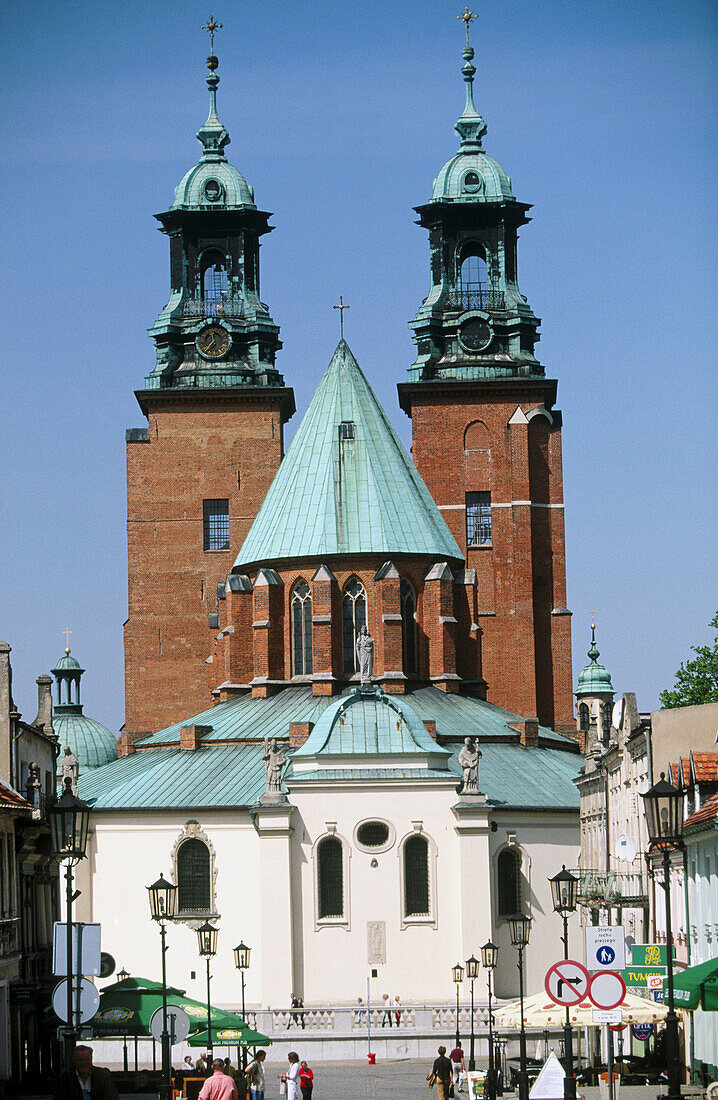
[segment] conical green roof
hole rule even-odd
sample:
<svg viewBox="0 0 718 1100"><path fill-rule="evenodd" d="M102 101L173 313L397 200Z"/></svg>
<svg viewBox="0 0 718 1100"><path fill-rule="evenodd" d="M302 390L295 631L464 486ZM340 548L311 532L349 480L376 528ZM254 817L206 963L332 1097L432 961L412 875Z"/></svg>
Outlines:
<svg viewBox="0 0 718 1100"><path fill-rule="evenodd" d="M612 683L610 672L603 665L598 663L599 651L596 644L595 635L595 624L592 623L592 640L590 648L587 654L591 662L583 668L579 675L576 696L593 695L603 693L615 693Z"/></svg>
<svg viewBox="0 0 718 1100"><path fill-rule="evenodd" d="M319 558L341 554L429 555L441 559L462 559L462 554L426 486L396 434L345 340L341 340L239 553L234 568L243 571L255 563L299 557Z"/></svg>

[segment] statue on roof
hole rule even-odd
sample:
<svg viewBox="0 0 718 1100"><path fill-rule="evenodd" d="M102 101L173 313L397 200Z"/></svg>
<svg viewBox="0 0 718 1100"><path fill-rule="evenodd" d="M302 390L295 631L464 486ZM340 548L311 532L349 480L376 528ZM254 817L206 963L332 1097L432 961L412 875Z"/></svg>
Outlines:
<svg viewBox="0 0 718 1100"><path fill-rule="evenodd" d="M275 738L270 739L265 738L264 744L263 761L265 766L266 788L265 795L282 795L281 780L283 769L287 761L286 755L278 745Z"/></svg>
<svg viewBox="0 0 718 1100"><path fill-rule="evenodd" d="M479 793L478 782L478 773L479 761L482 755L476 744L476 739L471 737L465 737L463 746L458 755L458 760L463 772L463 781L461 791L462 795Z"/></svg>
<svg viewBox="0 0 718 1100"><path fill-rule="evenodd" d="M363 625L358 633L356 644L356 657L362 685L370 683L373 670L374 654L374 640L367 627Z"/></svg>
<svg viewBox="0 0 718 1100"><path fill-rule="evenodd" d="M60 767L60 772L63 789L67 787L66 779L70 778L70 789L76 797L78 793L77 783L79 771L79 762L69 746L66 745Z"/></svg>

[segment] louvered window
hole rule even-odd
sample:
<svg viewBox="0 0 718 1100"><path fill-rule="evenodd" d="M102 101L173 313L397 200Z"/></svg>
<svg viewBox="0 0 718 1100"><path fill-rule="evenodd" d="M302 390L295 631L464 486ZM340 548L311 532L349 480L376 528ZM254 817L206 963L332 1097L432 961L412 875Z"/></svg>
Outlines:
<svg viewBox="0 0 718 1100"><path fill-rule="evenodd" d="M429 916L429 853L427 840L423 836L416 835L409 838L404 845L404 884L405 916Z"/></svg>
<svg viewBox="0 0 718 1100"><path fill-rule="evenodd" d="M505 848L499 855L497 863L498 891L498 916L510 917L519 913L521 900L520 893L520 854L511 848Z"/></svg>
<svg viewBox="0 0 718 1100"><path fill-rule="evenodd" d="M191 838L182 843L177 852L178 908L180 912L209 912L211 908L210 865L210 854L206 844L199 840Z"/></svg>
<svg viewBox="0 0 718 1100"><path fill-rule="evenodd" d="M586 703L581 703L579 706L579 723L581 731L589 731L590 718L589 709Z"/></svg>
<svg viewBox="0 0 718 1100"><path fill-rule="evenodd" d="M344 913L343 853L341 841L334 837L327 837L319 843L317 855L318 861L317 875L318 889L318 919L335 918L342 918Z"/></svg>

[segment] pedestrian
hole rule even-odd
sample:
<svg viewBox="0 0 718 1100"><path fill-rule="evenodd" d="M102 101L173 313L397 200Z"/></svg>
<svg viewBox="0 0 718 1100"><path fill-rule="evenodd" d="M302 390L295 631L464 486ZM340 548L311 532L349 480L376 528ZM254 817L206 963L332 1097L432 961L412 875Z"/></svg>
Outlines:
<svg viewBox="0 0 718 1100"><path fill-rule="evenodd" d="M382 1028L386 1025L387 1021L390 1027L392 1026L392 1019L391 1004L388 993L382 995Z"/></svg>
<svg viewBox="0 0 718 1100"><path fill-rule="evenodd" d="M362 997L357 997L357 1003L358 1007L356 1011L357 1018L357 1022L358 1026L362 1026L365 1016L364 1003Z"/></svg>
<svg viewBox="0 0 718 1100"><path fill-rule="evenodd" d="M301 997L297 997L296 1000L297 1007L299 1010L299 1022L303 1030L305 1028L304 1007L303 1001Z"/></svg>
<svg viewBox="0 0 718 1100"><path fill-rule="evenodd" d="M224 1073L224 1060L217 1058L211 1063L212 1075L205 1082L198 1095L198 1100L238 1100L237 1088L233 1078Z"/></svg>
<svg viewBox="0 0 718 1100"><path fill-rule="evenodd" d="M438 1056L434 1061L431 1071L427 1078L430 1084L437 1083L437 1100L449 1100L452 1083L452 1063L446 1056L446 1047L442 1045L438 1047Z"/></svg>
<svg viewBox="0 0 718 1100"><path fill-rule="evenodd" d="M191 1055L186 1055L178 1072L178 1076L194 1076L195 1072L194 1064Z"/></svg>
<svg viewBox="0 0 718 1100"><path fill-rule="evenodd" d="M95 1100L118 1100L118 1093L109 1070L93 1066L93 1052L91 1047L81 1045L75 1047L75 1068L63 1070L59 1075L53 1095L53 1100L75 1100L79 1097Z"/></svg>
<svg viewBox="0 0 718 1100"><path fill-rule="evenodd" d="M229 1057L224 1058L224 1071L225 1075L235 1078L235 1070L233 1066Z"/></svg>
<svg viewBox="0 0 718 1100"><path fill-rule="evenodd" d="M290 1003L292 1010L302 1010L300 1011L291 1011L291 1019L295 1026L301 1026L303 1030L305 1028L305 1024L303 1008L304 1008L302 999L297 995L293 993L290 996Z"/></svg>
<svg viewBox="0 0 718 1100"><path fill-rule="evenodd" d="M396 995L394 999L394 1014L397 1028L400 1026L401 1008L401 1003L399 995Z"/></svg>
<svg viewBox="0 0 718 1100"><path fill-rule="evenodd" d="M300 1066L298 1053L291 1051L288 1055L289 1068L285 1074L278 1075L281 1082L285 1085L287 1100L300 1100L298 1082Z"/></svg>
<svg viewBox="0 0 718 1100"><path fill-rule="evenodd" d="M199 1056L195 1063L194 1068L198 1075L206 1076L207 1072L207 1056L206 1052L202 1052Z"/></svg>
<svg viewBox="0 0 718 1100"><path fill-rule="evenodd" d="M452 1063L453 1073L453 1080L456 1091L461 1091L462 1082L466 1071L464 1057L464 1052L459 1041L449 1056Z"/></svg>
<svg viewBox="0 0 718 1100"><path fill-rule="evenodd" d="M299 1082L302 1096L302 1100L311 1100L313 1088L313 1082L314 1076L313 1072L305 1060L300 1063L299 1076Z"/></svg>
<svg viewBox="0 0 718 1100"><path fill-rule="evenodd" d="M246 1070L246 1078L249 1083L251 1100L264 1100L265 1078L264 1063L266 1056L266 1051L261 1049L256 1052L254 1060L248 1066Z"/></svg>

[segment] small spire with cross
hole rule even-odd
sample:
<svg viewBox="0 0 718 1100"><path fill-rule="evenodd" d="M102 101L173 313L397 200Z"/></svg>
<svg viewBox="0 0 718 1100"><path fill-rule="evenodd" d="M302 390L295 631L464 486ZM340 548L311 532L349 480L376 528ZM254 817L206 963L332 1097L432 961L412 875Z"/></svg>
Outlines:
<svg viewBox="0 0 718 1100"><path fill-rule="evenodd" d="M210 15L208 22L202 25L202 29L208 32L210 36L210 54L214 56L214 36L217 30L222 29L222 24L215 21L214 16Z"/></svg>
<svg viewBox="0 0 718 1100"><path fill-rule="evenodd" d="M470 23L478 18L477 14L471 12L467 4L464 12L456 16L457 19L465 21L466 39L466 44L467 48L470 47L469 33Z"/></svg>
<svg viewBox="0 0 718 1100"><path fill-rule="evenodd" d="M340 301L338 305L334 305L333 308L340 311L340 337L343 341L344 336L343 329L343 311L352 307L343 303L343 297L344 296L340 295Z"/></svg>
<svg viewBox="0 0 718 1100"><path fill-rule="evenodd" d="M65 637L66 641L65 653L68 654L70 653L69 636L73 631L66 629L61 632Z"/></svg>

